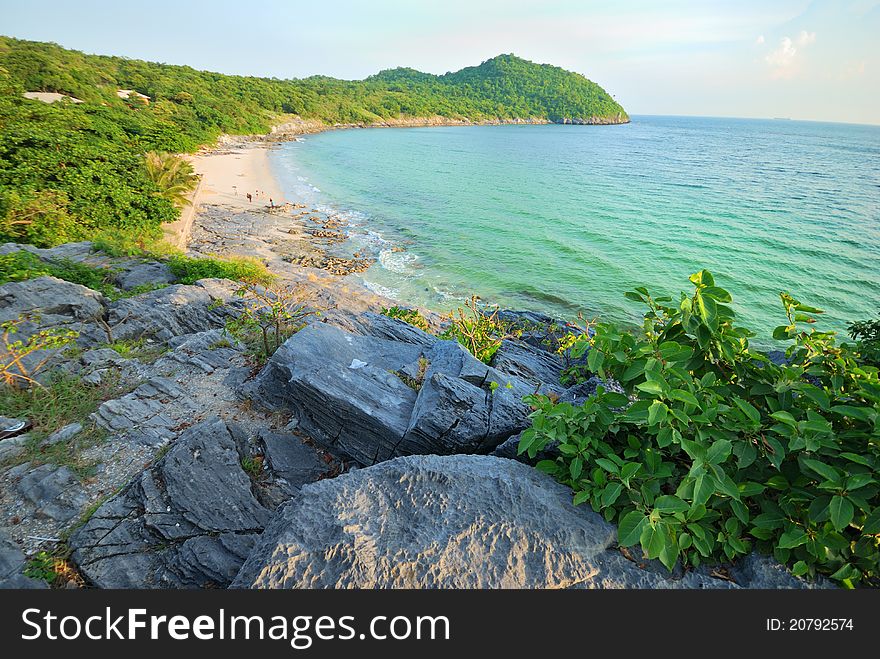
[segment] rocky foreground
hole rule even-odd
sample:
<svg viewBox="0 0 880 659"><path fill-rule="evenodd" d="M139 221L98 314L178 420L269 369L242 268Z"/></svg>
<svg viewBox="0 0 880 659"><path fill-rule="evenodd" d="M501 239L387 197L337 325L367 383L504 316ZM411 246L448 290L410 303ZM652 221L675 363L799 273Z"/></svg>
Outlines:
<svg viewBox="0 0 880 659"><path fill-rule="evenodd" d="M25 433L0 441L0 585L8 587L46 586L23 574L33 553L66 547L77 576L67 583L104 588L434 588L800 588L809 586L769 558L753 555L733 566L668 573L661 565L617 548L615 528L584 506L572 507L570 491L531 467L514 460L518 434L530 424L523 396L538 390L576 403L594 393L598 379L568 389L560 384L561 371L571 364L553 350L558 324L537 314L507 312L506 318L521 325L521 337L505 341L488 367L458 345L363 308L335 310L319 317L290 338L265 364L259 364L223 328L242 309L233 282L211 279L184 286L161 263L96 256L87 243L30 251L45 259L104 260L122 289L163 280L166 287L114 301L82 286L46 276L0 286L0 323L37 310L41 316L22 329L25 335L53 326L78 330L77 349L55 357L55 367L95 386L112 383L107 397L92 414L34 445ZM135 339L150 347L150 359L125 357L107 345ZM93 427L101 429L100 439L83 441ZM0 254L23 248L6 244Z"/></svg>

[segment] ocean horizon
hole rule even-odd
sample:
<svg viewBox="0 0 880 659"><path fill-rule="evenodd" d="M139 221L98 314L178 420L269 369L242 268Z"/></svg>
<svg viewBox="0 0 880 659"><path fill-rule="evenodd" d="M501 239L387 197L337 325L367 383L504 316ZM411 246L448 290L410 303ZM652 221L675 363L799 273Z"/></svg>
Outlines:
<svg viewBox="0 0 880 659"><path fill-rule="evenodd" d="M378 262L362 275L366 286L403 303L445 312L473 294L501 307L530 309L573 320L577 315L629 323L637 322L642 309L624 299L623 292L641 284L657 295L689 290L688 275L705 267L733 294L739 322L757 331L759 344L768 342L771 329L785 320L778 294L783 290L826 311L822 326L844 332L847 322L873 316L880 286L880 127L818 122L636 115L630 124L615 126L469 126L328 131L285 144L271 154L273 169L284 191L347 219L349 242L339 247L373 255Z"/></svg>

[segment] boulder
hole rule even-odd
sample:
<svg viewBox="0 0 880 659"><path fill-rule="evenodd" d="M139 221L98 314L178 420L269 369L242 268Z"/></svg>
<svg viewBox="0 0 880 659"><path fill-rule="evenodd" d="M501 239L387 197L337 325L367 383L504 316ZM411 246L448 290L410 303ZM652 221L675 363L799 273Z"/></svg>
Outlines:
<svg viewBox="0 0 880 659"><path fill-rule="evenodd" d="M35 313L40 316L39 327L66 325L75 330L75 325L85 322L93 322L94 318L103 316L105 299L102 294L84 286L48 276L44 276L18 282L9 282L0 286L0 321L16 320L22 314Z"/></svg>
<svg viewBox="0 0 880 659"><path fill-rule="evenodd" d="M235 575L269 518L270 512L255 498L251 481L241 468L241 458L234 435L240 431L219 420L212 420L193 427L182 434L162 459L127 486L122 492L101 506L87 522L71 536L72 559L90 583L103 588L181 588L226 586Z"/></svg>
<svg viewBox="0 0 880 659"><path fill-rule="evenodd" d="M520 340L504 339L494 356L492 362L493 367L501 372L521 379L536 385L543 383L558 385L565 367L563 359L559 355ZM559 386L560 392L563 387Z"/></svg>
<svg viewBox="0 0 880 659"><path fill-rule="evenodd" d="M130 290L147 286L154 286L173 283L178 280L167 264L163 262L153 261L134 261L124 266L116 275L115 280L118 287L124 290Z"/></svg>
<svg viewBox="0 0 880 659"><path fill-rule="evenodd" d="M476 360L456 342L431 339L431 344L408 342L349 333L328 324L313 323L293 336L275 353L256 380L252 391L267 406L292 411L298 422L297 428L337 455L367 466L400 455L432 453L444 454L486 452L527 426L529 409L521 399L540 387L500 372Z"/></svg>
<svg viewBox="0 0 880 659"><path fill-rule="evenodd" d="M643 569L616 550L616 529L587 508L572 506L570 491L544 474L517 462L491 456L406 456L303 487L271 521L231 585L235 588L730 588L736 585L696 571L670 576L665 570Z"/></svg>
<svg viewBox="0 0 880 659"><path fill-rule="evenodd" d="M115 340L151 337L164 341L184 335L223 327L228 319L241 309L243 302L233 294L239 285L227 280L203 279L192 285L174 285L129 298L122 299L110 304L108 322Z"/></svg>

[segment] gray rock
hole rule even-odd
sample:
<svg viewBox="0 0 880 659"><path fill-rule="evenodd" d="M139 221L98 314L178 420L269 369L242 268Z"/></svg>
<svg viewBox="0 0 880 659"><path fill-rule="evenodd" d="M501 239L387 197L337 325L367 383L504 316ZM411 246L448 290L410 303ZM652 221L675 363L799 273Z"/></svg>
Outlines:
<svg viewBox="0 0 880 659"><path fill-rule="evenodd" d="M85 242L66 243L52 248L39 248L27 244L7 243L0 246L0 254L8 254L20 251L27 251L37 256L41 259L47 261L69 260L77 262L81 262L86 260L93 255L93 246L91 242L83 241Z"/></svg>
<svg viewBox="0 0 880 659"><path fill-rule="evenodd" d="M65 426L48 437L45 441L46 446L64 442L68 442L83 431L83 424L75 422Z"/></svg>
<svg viewBox="0 0 880 659"><path fill-rule="evenodd" d="M264 447L264 453L269 467L276 478L282 479L286 485L286 490L289 494L306 484L317 480L328 471L328 465L322 458L315 449L303 443L301 439L295 435L275 433L268 431L261 431L260 438Z"/></svg>
<svg viewBox="0 0 880 659"><path fill-rule="evenodd" d="M91 417L101 427L114 433L128 432L129 440L152 446L163 444L176 436L181 423L179 418L168 416L165 408L169 400L178 400L183 405L188 405L193 414L197 411L185 396L183 391L172 379L164 377L155 377L137 387L134 391L119 398L105 401Z"/></svg>
<svg viewBox="0 0 880 659"><path fill-rule="evenodd" d="M26 434L14 436L0 441L0 462L16 458L25 453L30 436L27 432Z"/></svg>
<svg viewBox="0 0 880 659"><path fill-rule="evenodd" d="M0 286L0 321L13 320L26 313L38 313L41 317L39 327L66 325L72 325L83 322L90 322L96 317L103 316L105 299L102 294L80 285L48 276L44 276L19 282L10 282Z"/></svg>
<svg viewBox="0 0 880 659"><path fill-rule="evenodd" d="M24 554L12 540L0 529L0 589L44 589L49 587L44 581L27 577L23 573L26 566L26 558Z"/></svg>
<svg viewBox="0 0 880 659"><path fill-rule="evenodd" d="M291 410L299 422L299 429L330 450L366 464L374 462L379 454L387 455L393 452L405 434L417 393L392 374L406 364L416 361L421 354L421 346L371 337L352 335L330 325L315 323L301 330L278 349L256 380L255 389L262 401L271 407ZM349 368L355 360L367 363L361 368Z"/></svg>
<svg viewBox="0 0 880 659"><path fill-rule="evenodd" d="M99 508L86 524L71 535L72 558L90 583L103 588L182 588L227 586L269 518L269 511L254 496L251 481L241 468L239 454L233 433L223 421L215 420L200 424L184 432L160 461L142 474L118 495Z"/></svg>
<svg viewBox="0 0 880 659"><path fill-rule="evenodd" d="M570 491L547 476L517 462L486 456L415 456L399 458L337 477L304 486L272 520L231 585L235 588L727 588L733 584L691 572L675 580L664 572L645 570L623 557L615 548L616 530L593 511L572 507Z"/></svg>
<svg viewBox="0 0 880 659"><path fill-rule="evenodd" d="M558 387L565 365L561 357L551 352L537 348L530 344L523 341L505 339L494 356L492 362L493 367L501 372L521 379L536 385L544 383Z"/></svg>
<svg viewBox="0 0 880 659"><path fill-rule="evenodd" d="M745 588L762 589L816 589L835 588L832 582L822 576L812 583L796 577L783 565L776 561L773 557L753 552L734 563L730 570L731 577L740 585Z"/></svg>
<svg viewBox="0 0 880 659"><path fill-rule="evenodd" d="M227 319L241 309L242 301L233 295L238 286L229 280L204 279L193 285L174 285L133 297L119 300L109 305L109 316L108 323L113 329L113 335L115 340L145 337L153 337L163 342L184 335L223 327Z"/></svg>
<svg viewBox="0 0 880 659"><path fill-rule="evenodd" d="M88 502L89 498L82 485L70 469L65 466L60 467L50 464L44 464L25 473L15 487L19 495L34 507L33 516L39 519L50 519L60 522L67 522L73 519Z"/></svg>
<svg viewBox="0 0 880 659"><path fill-rule="evenodd" d="M330 325L315 323L297 333L276 352L254 383L254 393L267 406L292 411L299 423L298 429L335 454L367 466L400 455L431 453L485 452L527 426L529 409L521 399L536 390L535 386L499 372L477 361L456 342L434 340L429 346L349 333ZM411 388L413 376L402 379L397 374L410 374L421 358L427 365L421 387Z"/></svg>
<svg viewBox="0 0 880 659"><path fill-rule="evenodd" d="M150 285L170 284L175 282L176 278L166 263L153 261L135 261L122 269L115 277L116 284L124 290L129 290Z"/></svg>
<svg viewBox="0 0 880 659"><path fill-rule="evenodd" d="M370 312L365 312L352 319L354 331L362 335L425 346L430 346L436 341L435 337L412 325L401 320Z"/></svg>

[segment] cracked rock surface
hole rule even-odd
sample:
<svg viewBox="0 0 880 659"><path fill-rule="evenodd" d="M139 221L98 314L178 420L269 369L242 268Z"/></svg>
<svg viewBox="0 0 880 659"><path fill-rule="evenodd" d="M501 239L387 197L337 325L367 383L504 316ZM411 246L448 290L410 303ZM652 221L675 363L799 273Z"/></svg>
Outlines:
<svg viewBox="0 0 880 659"><path fill-rule="evenodd" d="M753 561L737 574L738 582L716 578L704 570L669 573L654 561L641 565L627 558L616 548L616 529L586 507L573 507L570 490L531 467L511 460L486 456L407 456L305 486L273 518L233 582L232 588L762 588L802 588L806 585L778 565L776 570L760 559Z"/></svg>
<svg viewBox="0 0 880 659"><path fill-rule="evenodd" d="M268 520L270 512L255 496L251 480L241 467L241 459L233 433L241 432L218 419L195 426L182 434L163 458L133 481L124 491L99 508L87 523L71 536L72 557L88 581L101 588L182 588L224 586L230 582Z"/></svg>
<svg viewBox="0 0 880 659"><path fill-rule="evenodd" d="M294 335L272 357L253 385L254 394L268 407L292 412L303 432L335 454L367 466L402 455L472 453L487 452L529 425L529 410L522 397L535 392L563 391L557 384L529 381L504 373L475 359L456 342L437 339L400 321L364 313L366 320L356 328L364 334L355 334L324 323L314 323Z"/></svg>

